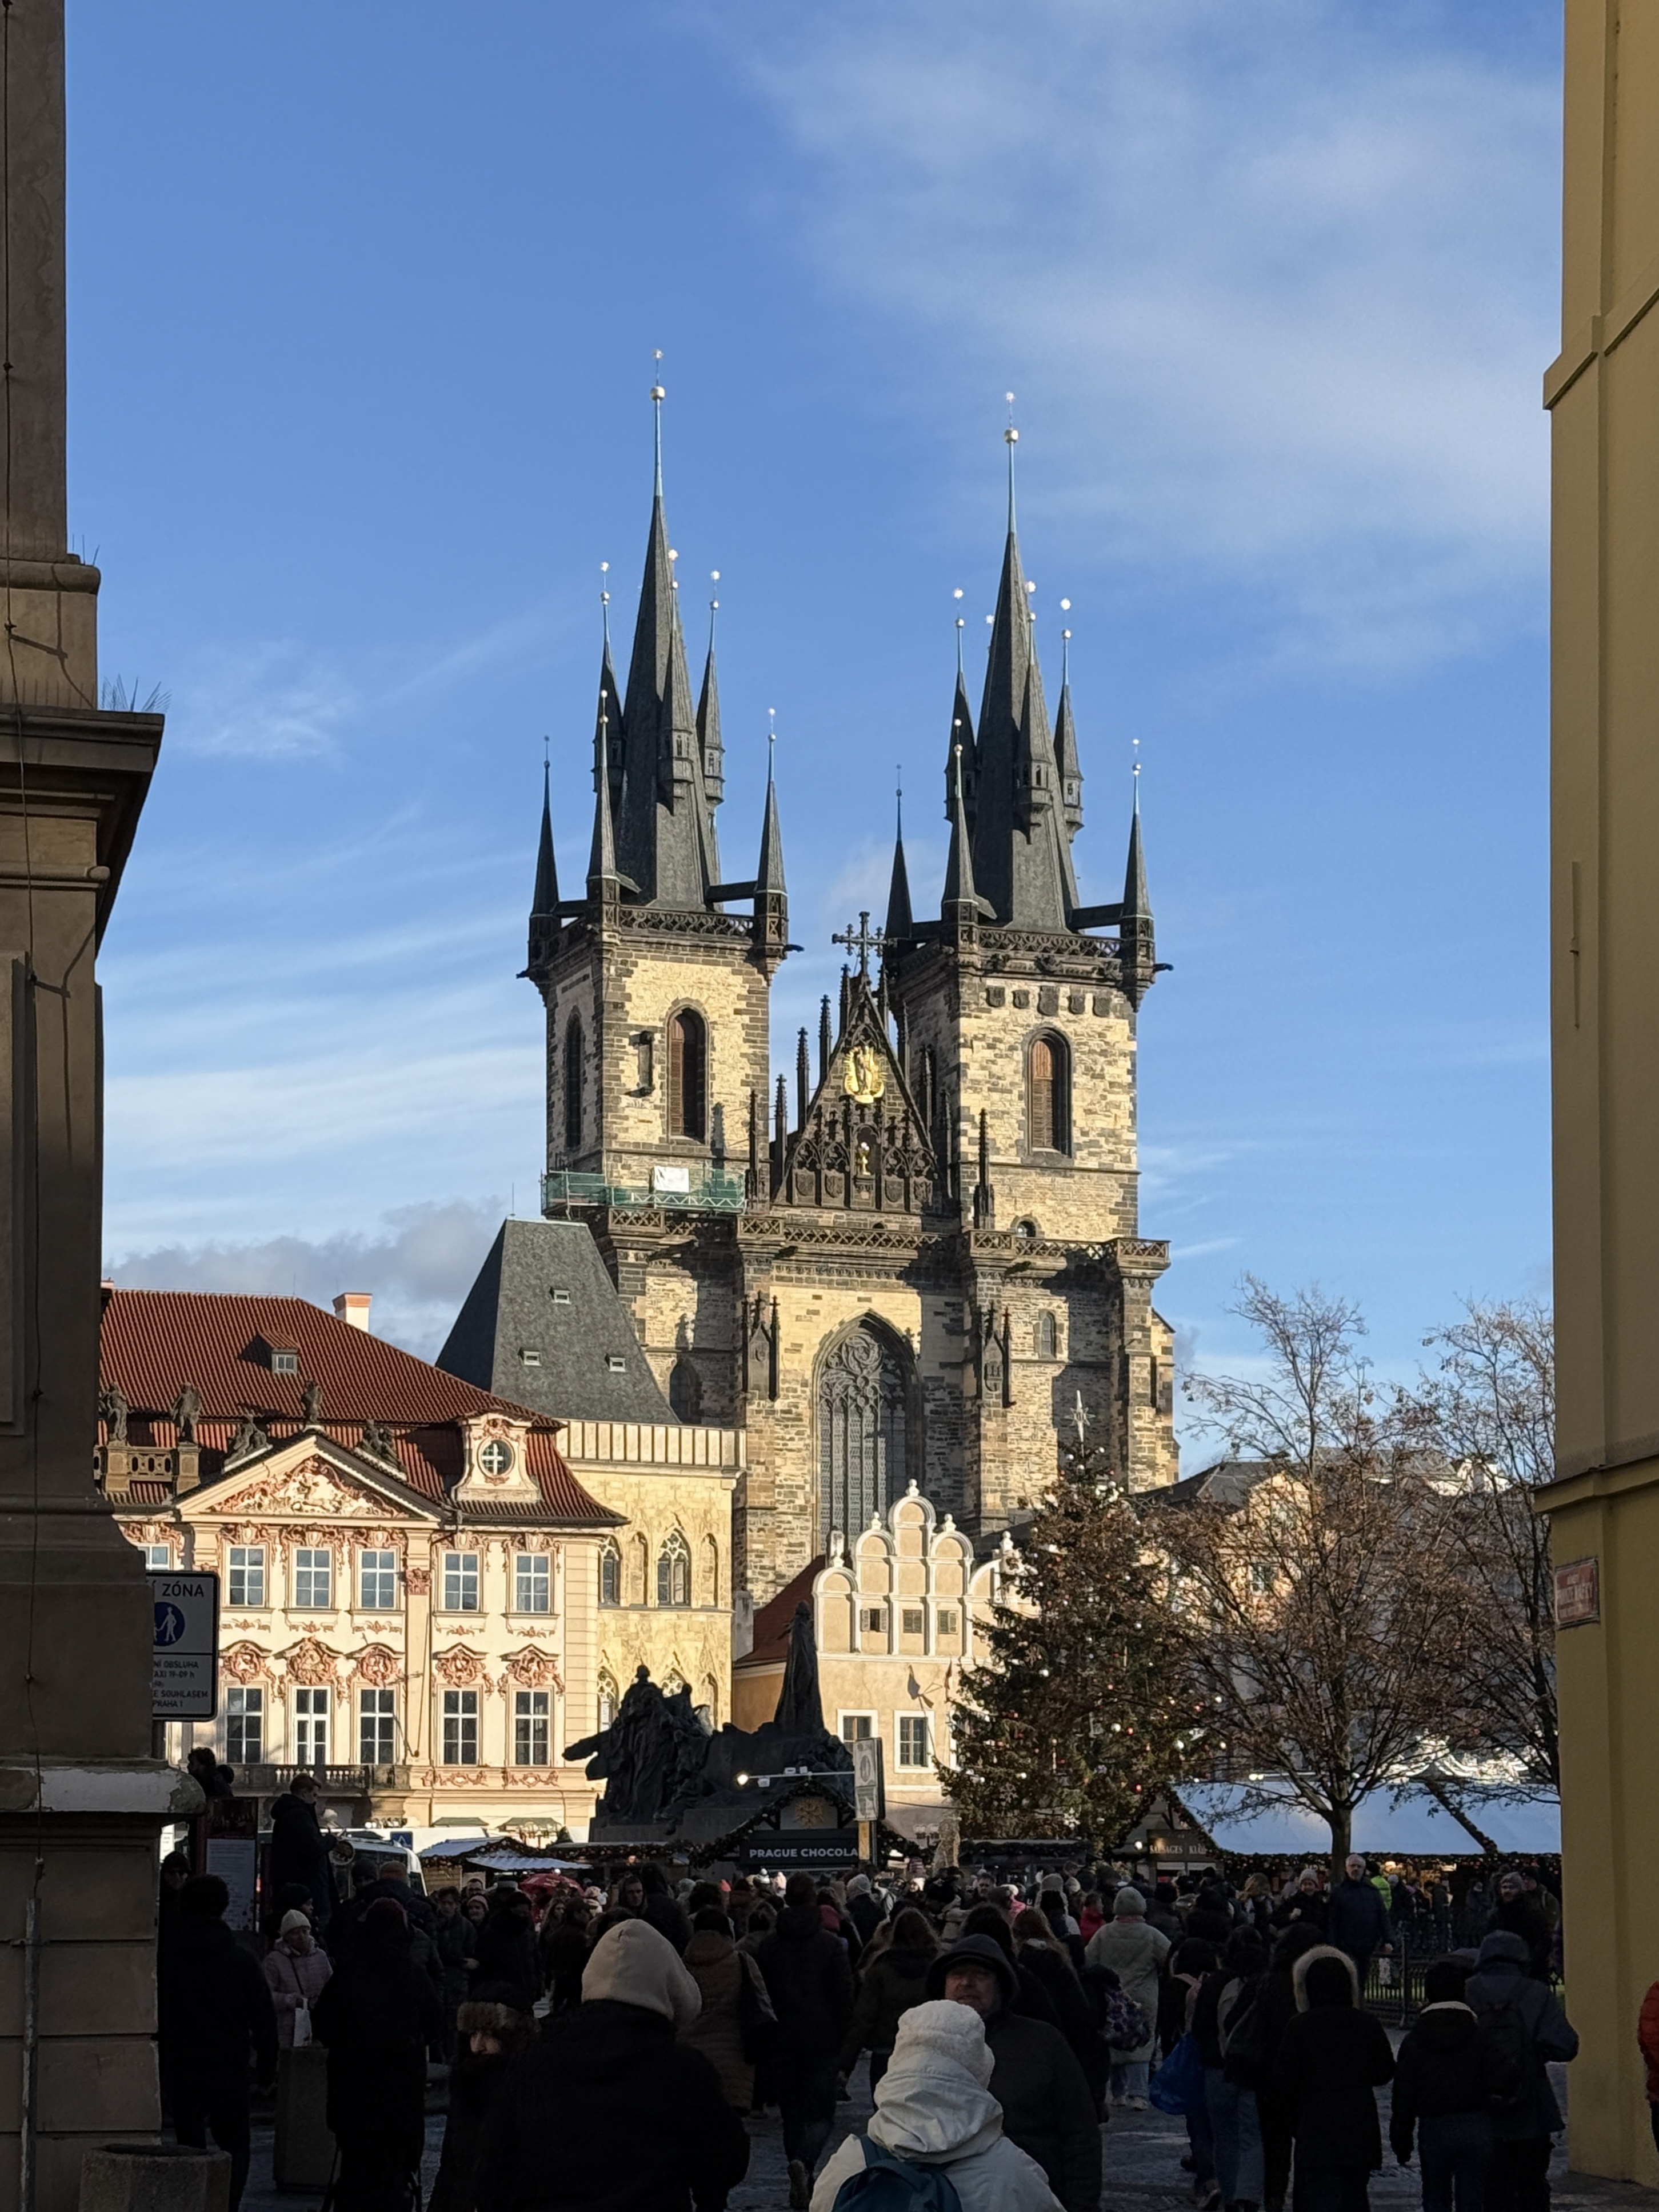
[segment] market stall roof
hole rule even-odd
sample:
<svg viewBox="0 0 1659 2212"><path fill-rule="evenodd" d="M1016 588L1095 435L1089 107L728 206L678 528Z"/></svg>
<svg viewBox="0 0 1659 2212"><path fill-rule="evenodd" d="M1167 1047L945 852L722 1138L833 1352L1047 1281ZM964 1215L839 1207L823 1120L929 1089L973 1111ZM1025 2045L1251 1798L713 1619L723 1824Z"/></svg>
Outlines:
<svg viewBox="0 0 1659 2212"><path fill-rule="evenodd" d="M416 1855L421 1860L463 1858L501 1844L510 1843L510 1839L490 1835L473 1835L466 1837L436 1840L419 1850Z"/></svg>
<svg viewBox="0 0 1659 2212"><path fill-rule="evenodd" d="M1218 1850L1237 1854L1282 1856L1322 1856L1330 1850L1328 1825L1288 1793L1264 1808L1260 1804L1261 1790L1273 1784L1205 1784L1182 1785L1176 1793L1180 1805ZM1418 1786L1397 1794L1385 1788L1371 1793L1354 1812L1352 1847L1369 1855L1468 1856L1480 1850L1475 1838L1435 1796ZM1560 1851L1560 1808L1553 1796L1520 1798L1502 1791L1467 1787L1457 1791L1457 1801L1472 1824L1506 1853L1554 1855Z"/></svg>

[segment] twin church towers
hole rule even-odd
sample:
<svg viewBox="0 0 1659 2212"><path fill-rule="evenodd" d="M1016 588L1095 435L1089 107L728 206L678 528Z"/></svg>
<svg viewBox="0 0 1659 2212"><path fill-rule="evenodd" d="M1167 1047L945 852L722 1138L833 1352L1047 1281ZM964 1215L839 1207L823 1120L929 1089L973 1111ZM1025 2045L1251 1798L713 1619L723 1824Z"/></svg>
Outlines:
<svg viewBox="0 0 1659 2212"><path fill-rule="evenodd" d="M958 669L944 752L950 850L938 912L917 913L899 838L884 927L850 935L838 1009L824 1000L816 1043L800 1031L792 1073L772 1077L769 988L790 946L780 808L769 774L750 863L723 865L715 824L726 781L713 642L694 698L665 519L659 441L646 562L624 690L605 647L592 740L594 805L586 884L579 896L561 896L545 794L526 969L547 1012L548 1212L586 1219L677 1417L747 1430L747 1467L735 1498L734 1578L761 1603L915 1482L943 1516L991 1542L1053 1475L1059 1436L1079 1419L1134 1487L1174 1480L1170 1330L1151 1304L1169 1249L1138 1232L1135 1018L1157 969L1138 815L1132 819L1123 901L1091 908L1079 902L1071 848L1083 824L1083 779L1068 685L1049 720L1012 507L978 718Z"/></svg>

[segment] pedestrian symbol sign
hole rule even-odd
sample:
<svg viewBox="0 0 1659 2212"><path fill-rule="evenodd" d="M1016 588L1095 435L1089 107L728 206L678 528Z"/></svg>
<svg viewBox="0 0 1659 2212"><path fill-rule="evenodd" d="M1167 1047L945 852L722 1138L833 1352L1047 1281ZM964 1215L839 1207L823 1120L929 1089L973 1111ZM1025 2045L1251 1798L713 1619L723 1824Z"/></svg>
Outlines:
<svg viewBox="0 0 1659 2212"><path fill-rule="evenodd" d="M216 1713L219 1578L216 1573L182 1573L169 1570L149 1573L153 1610L152 1717L157 1721L211 1718Z"/></svg>

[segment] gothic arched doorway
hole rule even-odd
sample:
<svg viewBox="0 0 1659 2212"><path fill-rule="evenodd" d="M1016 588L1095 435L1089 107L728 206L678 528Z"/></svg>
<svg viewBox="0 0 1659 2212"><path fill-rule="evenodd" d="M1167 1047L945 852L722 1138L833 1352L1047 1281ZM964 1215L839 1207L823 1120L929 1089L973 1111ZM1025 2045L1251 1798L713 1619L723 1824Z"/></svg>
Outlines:
<svg viewBox="0 0 1659 2212"><path fill-rule="evenodd" d="M899 1346L885 1333L866 1322L848 1334L830 1350L820 1370L817 1405L820 1464L818 1536L825 1546L832 1529L839 1528L851 1537L867 1526L872 1513L884 1512L907 1475L907 1364Z"/></svg>

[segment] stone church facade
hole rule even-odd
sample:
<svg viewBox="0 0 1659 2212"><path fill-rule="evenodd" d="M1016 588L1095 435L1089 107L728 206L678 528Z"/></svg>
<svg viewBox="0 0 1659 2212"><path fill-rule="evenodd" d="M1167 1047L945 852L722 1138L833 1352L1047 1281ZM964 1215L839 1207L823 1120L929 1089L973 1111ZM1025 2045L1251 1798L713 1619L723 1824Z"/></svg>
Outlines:
<svg viewBox="0 0 1659 2212"><path fill-rule="evenodd" d="M909 1483L984 1546L1052 1479L1059 1440L1080 1418L1133 1487L1174 1480L1170 1331L1152 1304L1169 1248L1139 1233L1135 1091L1136 1017L1157 969L1137 811L1121 902L1084 907L1072 867L1083 786L1068 684L1049 720L1012 507L978 720L958 670L945 767L951 854L937 913L914 913L901 835L884 925L851 931L838 1008L824 1001L816 1046L800 1032L791 1073L774 1079L769 988L790 946L779 803L769 775L753 873L727 872L717 845L725 775L714 651L693 696L659 471L625 693L605 645L593 738L594 813L587 877L580 896L561 897L545 799L526 970L547 1008L547 1215L586 1224L675 1418L744 1431L747 1452L734 1497L733 1578L760 1605L902 1497Z"/></svg>

